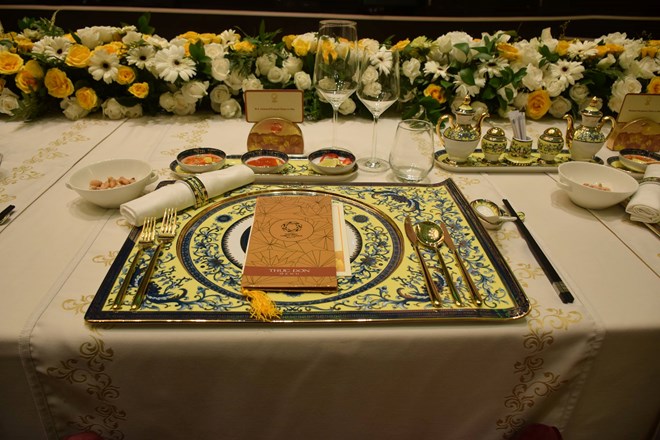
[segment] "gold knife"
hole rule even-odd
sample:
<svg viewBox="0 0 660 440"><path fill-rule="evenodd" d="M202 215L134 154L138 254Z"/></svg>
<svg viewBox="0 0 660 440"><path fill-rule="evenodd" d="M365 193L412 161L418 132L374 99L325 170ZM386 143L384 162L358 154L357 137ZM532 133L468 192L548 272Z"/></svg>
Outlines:
<svg viewBox="0 0 660 440"><path fill-rule="evenodd" d="M422 269L422 271L430 299L433 306L438 308L442 306L439 293L436 284L433 280L419 249L419 245L418 238L411 220L410 217L406 216L405 221L405 230L407 237L412 243L413 247L415 250Z"/></svg>
<svg viewBox="0 0 660 440"><path fill-rule="evenodd" d="M443 231L444 241L455 256L462 273L463 273L464 277L468 284L470 292L477 306L482 306L482 301L479 295L478 290L472 278L468 273L464 261L460 255L452 239L446 226L443 222L439 222L440 225Z"/></svg>

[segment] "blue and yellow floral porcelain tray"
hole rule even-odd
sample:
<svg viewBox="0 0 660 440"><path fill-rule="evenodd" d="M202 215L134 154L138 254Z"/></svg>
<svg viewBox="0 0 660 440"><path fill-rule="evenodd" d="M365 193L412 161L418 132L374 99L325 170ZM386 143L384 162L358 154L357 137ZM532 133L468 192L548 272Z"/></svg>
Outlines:
<svg viewBox="0 0 660 440"><path fill-rule="evenodd" d="M342 202L349 239L351 275L338 277L338 291L330 294L281 292L267 293L283 314L271 323L412 321L445 320L510 320L523 317L529 310L529 302L517 280L453 181L449 179L442 183L431 185L364 184L308 186L292 186L252 185L233 191L201 208L180 212L178 235L170 247L164 250L147 292L146 300L138 310L130 312L130 304L144 269L144 262L131 282L123 307L112 310L113 302L137 249L136 244L139 228L132 231L106 276L84 318L91 322L260 322L250 317L250 302L240 291L241 274L256 198L271 195L298 195L331 194L334 200ZM432 220L445 222L483 298L483 306L474 305L459 268L446 247L441 249L464 302L463 306L456 306L444 282L436 254L424 249L423 254L442 293L442 307L436 308L430 302L414 249L402 233L405 216L411 216L415 221Z"/></svg>

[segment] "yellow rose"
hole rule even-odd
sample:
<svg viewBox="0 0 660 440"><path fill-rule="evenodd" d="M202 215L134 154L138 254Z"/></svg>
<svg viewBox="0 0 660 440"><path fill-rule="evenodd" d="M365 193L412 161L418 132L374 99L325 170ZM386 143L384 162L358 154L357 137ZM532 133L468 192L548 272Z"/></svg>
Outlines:
<svg viewBox="0 0 660 440"><path fill-rule="evenodd" d="M4 74L8 75L17 73L23 66L24 62L22 58L18 55L14 53L7 51L0 51L0 74Z"/></svg>
<svg viewBox="0 0 660 440"><path fill-rule="evenodd" d="M251 53L255 48L254 44L248 41L239 41L234 44L233 49L240 52Z"/></svg>
<svg viewBox="0 0 660 440"><path fill-rule="evenodd" d="M548 111L551 105L551 100L549 95L546 90L538 90L529 94L527 98L526 115L532 119L537 120L544 116Z"/></svg>
<svg viewBox="0 0 660 440"><path fill-rule="evenodd" d="M25 37L21 35L17 35L13 40L17 48L17 51L22 53L26 53L31 52L32 49L34 44L33 43L30 39Z"/></svg>
<svg viewBox="0 0 660 440"><path fill-rule="evenodd" d="M144 82L140 83L135 83L131 85L128 89L128 92L132 94L134 96L138 98L143 99L148 96L149 92L149 87L148 83Z"/></svg>
<svg viewBox="0 0 660 440"><path fill-rule="evenodd" d="M21 70L16 74L15 81L18 88L25 93L31 93L38 90L40 81L44 76L44 72L40 64L35 60L29 60Z"/></svg>
<svg viewBox="0 0 660 440"><path fill-rule="evenodd" d="M410 40L408 39L404 39L406 40L401 40L395 44L392 48L392 50L397 51L401 51L405 49L410 43Z"/></svg>
<svg viewBox="0 0 660 440"><path fill-rule="evenodd" d="M83 87L76 91L75 94L79 105L84 109L89 111L97 107L98 103L98 97L96 93L92 88L88 87Z"/></svg>
<svg viewBox="0 0 660 440"><path fill-rule="evenodd" d="M180 38L185 39L193 43L197 42L200 38L200 35L196 32L192 31L188 31L183 34L181 34L177 37Z"/></svg>
<svg viewBox="0 0 660 440"><path fill-rule="evenodd" d="M122 65L118 67L116 82L122 85L126 85L130 84L135 81L136 76L135 72L131 67Z"/></svg>
<svg viewBox="0 0 660 440"><path fill-rule="evenodd" d="M291 43L295 53L299 56L304 56L308 54L311 48L311 41L307 39L301 38L297 38Z"/></svg>
<svg viewBox="0 0 660 440"><path fill-rule="evenodd" d="M497 43L497 49L501 56L506 59L511 61L515 61L520 58L520 54L517 48L511 44L505 43Z"/></svg>
<svg viewBox="0 0 660 440"><path fill-rule="evenodd" d="M105 50L111 54L115 54L119 57L123 56L127 50L125 45L119 41L114 41L104 45L98 46L93 51L101 50Z"/></svg>
<svg viewBox="0 0 660 440"><path fill-rule="evenodd" d="M660 94L660 77L658 76L654 76L651 80L647 86L647 93L654 94Z"/></svg>
<svg viewBox="0 0 660 440"><path fill-rule="evenodd" d="M331 41L327 40L323 40L321 47L319 49L323 57L324 63L328 64L332 61L337 59L338 55L335 49L335 44Z"/></svg>
<svg viewBox="0 0 660 440"><path fill-rule="evenodd" d="M205 44L216 43L220 43L220 38L217 34L211 33L203 33L199 35L199 39Z"/></svg>
<svg viewBox="0 0 660 440"><path fill-rule="evenodd" d="M47 71L44 82L49 94L54 97L59 98L64 98L70 96L74 91L74 87L71 81L67 76L66 73L57 68L52 68Z"/></svg>
<svg viewBox="0 0 660 440"><path fill-rule="evenodd" d="M291 34L283 37L282 40L284 43L287 49L287 50L291 50L292 48L293 41L295 40L297 36L293 34Z"/></svg>
<svg viewBox="0 0 660 440"><path fill-rule="evenodd" d="M88 67L91 52L89 48L83 45L79 44L73 44L70 48L66 58L65 63L69 66L79 68L84 68Z"/></svg>
<svg viewBox="0 0 660 440"><path fill-rule="evenodd" d="M564 40L560 40L557 44L556 49L557 54L561 56L565 56L571 43L568 41Z"/></svg>
<svg viewBox="0 0 660 440"><path fill-rule="evenodd" d="M445 95L445 89L438 85L434 84L430 84L423 92L424 96L429 96L431 97L440 103L445 103L447 99Z"/></svg>
<svg viewBox="0 0 660 440"><path fill-rule="evenodd" d="M640 52L641 58L646 57L655 58L656 55L658 51L658 47L656 46L649 45L642 48L641 48Z"/></svg>

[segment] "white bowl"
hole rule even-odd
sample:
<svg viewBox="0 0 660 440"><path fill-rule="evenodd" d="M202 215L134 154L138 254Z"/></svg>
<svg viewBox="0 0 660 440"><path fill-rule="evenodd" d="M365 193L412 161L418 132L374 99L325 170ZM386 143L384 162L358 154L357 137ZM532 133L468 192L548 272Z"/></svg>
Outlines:
<svg viewBox="0 0 660 440"><path fill-rule="evenodd" d="M338 175L347 173L351 171L355 168L355 155L349 151L341 149L331 148L324 148L310 153L308 157L310 167L315 171L320 174ZM330 161L332 166L328 165L326 159L338 159L335 161Z"/></svg>
<svg viewBox="0 0 660 440"><path fill-rule="evenodd" d="M587 162L566 162L557 167L560 180L558 184L568 195L572 202L579 206L590 209L603 209L618 204L633 194L639 188L639 183L632 177L624 172L608 166ZM610 190L594 188L586 185L601 186Z"/></svg>
<svg viewBox="0 0 660 440"><path fill-rule="evenodd" d="M81 197L90 202L104 208L117 208L122 204L141 196L146 186L159 178L147 162L134 159L112 159L91 164L74 172L66 184L68 188L77 192ZM90 189L90 181L95 180L106 181L110 177L117 179L122 176L129 179L134 178L134 182L129 184L107 189Z"/></svg>
<svg viewBox="0 0 660 440"><path fill-rule="evenodd" d="M660 154L646 150L636 149L624 149L619 152L619 160L627 169L638 172L644 173L649 164L660 163Z"/></svg>

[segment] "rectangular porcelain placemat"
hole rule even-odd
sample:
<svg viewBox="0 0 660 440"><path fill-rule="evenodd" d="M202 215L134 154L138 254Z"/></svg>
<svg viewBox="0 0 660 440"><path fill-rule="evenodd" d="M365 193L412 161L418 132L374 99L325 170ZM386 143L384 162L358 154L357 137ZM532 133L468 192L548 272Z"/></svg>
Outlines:
<svg viewBox="0 0 660 440"><path fill-rule="evenodd" d="M139 229L132 231L107 274L84 318L91 322L256 322L250 315L250 302L241 292L241 274L257 196L326 194L343 203L351 257L351 276L338 278L338 291L331 293L268 292L269 296L283 313L274 323L454 320L508 320L523 317L529 310L529 302L510 269L453 181L449 179L441 183L430 185L376 184L358 184L310 186L284 186L252 185L233 191L201 208L180 212L178 234L171 246L163 251L141 308L131 313L130 304L147 262L140 262L136 277L132 280L123 307L113 311L111 306L137 249L135 244ZM463 301L464 306L456 306L445 284L437 256L432 250L422 250L442 294L442 307L436 308L431 305L414 249L402 232L406 215L417 221L443 221L447 226L483 299L481 308L474 304L459 268L446 245L441 249Z"/></svg>

